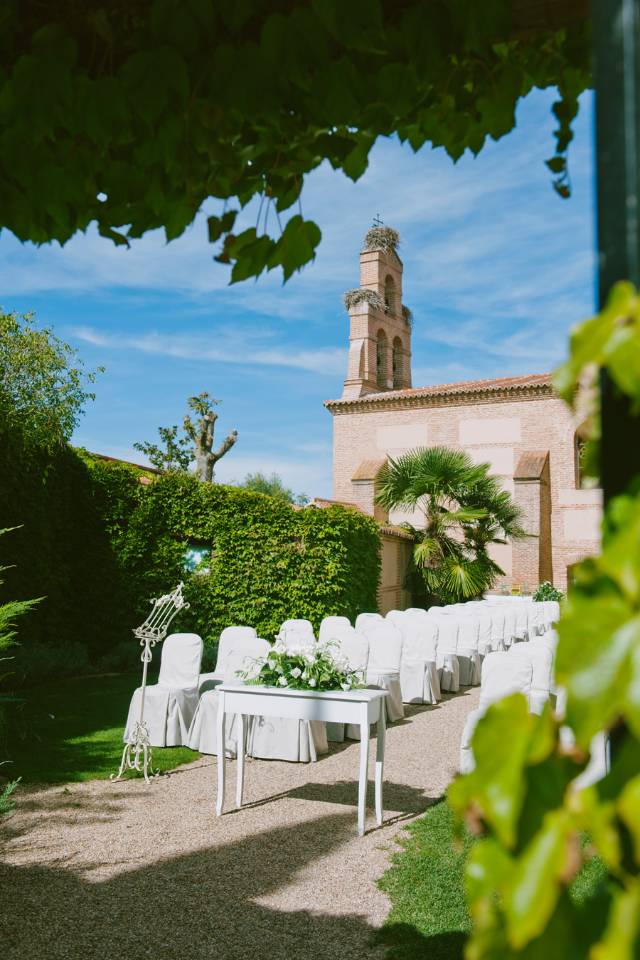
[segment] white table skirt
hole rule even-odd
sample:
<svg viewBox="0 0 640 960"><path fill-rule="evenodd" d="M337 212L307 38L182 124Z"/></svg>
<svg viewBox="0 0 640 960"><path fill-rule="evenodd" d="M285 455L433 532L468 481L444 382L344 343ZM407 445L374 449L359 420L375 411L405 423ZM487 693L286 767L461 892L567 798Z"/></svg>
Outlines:
<svg viewBox="0 0 640 960"><path fill-rule="evenodd" d="M249 716L274 716L309 721L320 721L359 725L361 734L358 803L358 834L364 836L370 724L377 723L375 786L375 809L378 826L383 823L383 805L382 790L386 719L384 706L387 690L360 689L349 691L317 691L282 689L270 687L224 683L216 688L219 696L218 713L218 743L225 742L226 717L230 714L237 714L237 769L236 806L241 808L244 782L244 717ZM222 751L217 760L218 782L216 815L222 815L224 804L225 780L225 757Z"/></svg>

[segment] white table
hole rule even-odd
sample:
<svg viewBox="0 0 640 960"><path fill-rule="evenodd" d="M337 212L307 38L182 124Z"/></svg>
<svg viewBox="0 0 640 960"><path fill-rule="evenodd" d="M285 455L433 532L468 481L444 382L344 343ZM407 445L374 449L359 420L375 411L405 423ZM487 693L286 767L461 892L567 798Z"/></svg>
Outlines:
<svg viewBox="0 0 640 960"><path fill-rule="evenodd" d="M227 714L237 715L237 769L236 806L241 808L244 778L244 716L270 716L307 721L321 721L360 725L360 762L358 804L358 834L364 836L370 724L377 723L376 765L375 772L375 808L377 824L382 826L383 818L382 787L386 721L384 703L388 691L375 689L359 689L348 691L320 691L284 689L261 686L223 683L218 687L217 744L225 744L225 723ZM218 782L216 813L220 817L223 811L225 784L225 750L219 748L217 756Z"/></svg>

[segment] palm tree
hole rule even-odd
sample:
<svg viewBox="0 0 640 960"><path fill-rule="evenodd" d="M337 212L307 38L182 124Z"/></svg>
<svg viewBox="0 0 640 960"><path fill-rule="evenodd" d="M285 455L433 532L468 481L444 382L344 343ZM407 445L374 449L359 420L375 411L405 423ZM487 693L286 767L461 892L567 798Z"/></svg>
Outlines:
<svg viewBox="0 0 640 960"><path fill-rule="evenodd" d="M501 489L499 481L488 474L489 464L475 464L466 453L448 447L418 448L384 465L380 473L377 502L389 509L403 509L418 514L421 522L414 525L406 524L415 537L414 564L421 577L429 599L447 602L470 599L482 594L503 571L489 556L488 545L524 536L519 510L508 492Z"/></svg>

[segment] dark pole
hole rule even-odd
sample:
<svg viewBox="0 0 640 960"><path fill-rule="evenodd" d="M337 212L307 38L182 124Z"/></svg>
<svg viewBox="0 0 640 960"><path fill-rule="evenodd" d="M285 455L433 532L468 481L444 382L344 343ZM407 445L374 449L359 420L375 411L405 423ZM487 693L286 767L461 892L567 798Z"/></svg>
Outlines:
<svg viewBox="0 0 640 960"><path fill-rule="evenodd" d="M592 0L594 83L596 98L597 243L598 249L598 302L603 305L613 284L619 280L630 280L640 289L640 66L640 0ZM632 415L629 400L619 392L603 370L601 378L602 432L601 455L601 476L605 503L625 489L634 476L640 475L640 417Z"/></svg>

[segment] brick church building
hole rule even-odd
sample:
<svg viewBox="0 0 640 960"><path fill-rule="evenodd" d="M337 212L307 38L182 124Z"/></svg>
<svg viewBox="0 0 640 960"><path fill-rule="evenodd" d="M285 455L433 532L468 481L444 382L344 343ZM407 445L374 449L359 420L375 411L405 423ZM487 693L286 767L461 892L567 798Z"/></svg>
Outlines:
<svg viewBox="0 0 640 960"><path fill-rule="evenodd" d="M405 520L415 523L415 517L394 512L387 516L375 502L377 476L386 459L419 447L441 445L465 450L475 462L486 462L520 506L529 537L520 541L492 547L492 554L506 574L497 587L518 587L527 593L546 579L566 589L568 567L598 550L602 491L581 486L579 424L568 407L554 394L549 373L535 374L417 387L411 384L411 315L402 303L403 266L393 244L378 248L370 241L360 255L360 287L347 294L350 334L348 369L341 398L325 403L333 418L333 496L337 501L352 503L381 522L383 534L383 572L380 601L382 611L407 602L402 585L411 542L398 526Z"/></svg>

